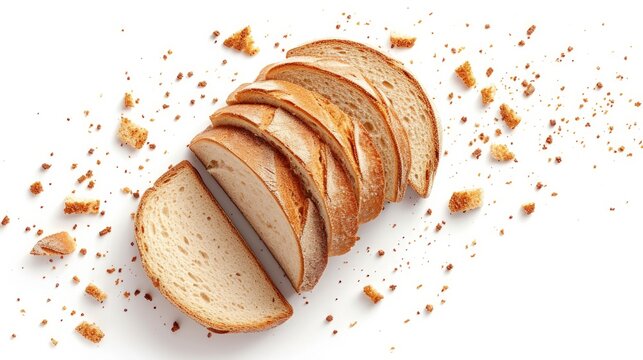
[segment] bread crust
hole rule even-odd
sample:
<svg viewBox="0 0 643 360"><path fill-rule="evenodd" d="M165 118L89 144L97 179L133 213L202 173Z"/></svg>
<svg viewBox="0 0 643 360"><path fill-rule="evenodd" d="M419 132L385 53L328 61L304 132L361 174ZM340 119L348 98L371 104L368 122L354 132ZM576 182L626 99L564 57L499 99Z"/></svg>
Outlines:
<svg viewBox="0 0 643 360"><path fill-rule="evenodd" d="M262 70L256 80L275 79L277 72L290 67L301 67L318 71L341 82L346 86L352 88L365 95L370 105L377 109L387 126L386 131L394 145L397 162L394 176L396 180L392 196L386 200L399 201L404 197L410 164L410 149L407 135L400 122L398 117L393 115L388 106L388 102L376 88L353 66L337 60L304 56L290 57L282 62L269 65Z"/></svg>
<svg viewBox="0 0 643 360"><path fill-rule="evenodd" d="M330 256L343 255L355 244L358 224L357 219L357 205L358 199L343 168L335 166L336 161L328 148L313 131L284 110L267 105L245 105L231 105L218 110L210 117L213 126L234 126L246 129L270 143L289 159L294 172L302 176L302 182L309 191L322 216L328 236L328 252Z"/></svg>
<svg viewBox="0 0 643 360"><path fill-rule="evenodd" d="M243 84L230 94L227 100L227 104L237 104L246 103L265 104L280 107L297 117L304 122L328 144L336 157L342 162L346 171L351 177L356 192L360 194L359 213L359 220L361 224L373 219L381 212L384 201L384 170L380 156L370 137L360 122L353 119L336 106L318 94L296 84L280 80L267 80L248 84Z"/></svg>
<svg viewBox="0 0 643 360"><path fill-rule="evenodd" d="M270 278L265 272L254 254L244 241L240 241L248 254L262 271L262 275L271 286L277 296L276 300L280 302L286 309L282 314L269 318L264 321L246 324L227 324L215 321L205 318L197 311L189 308L181 303L181 300L174 297L172 295L159 280L158 275L153 272L150 267L143 248L144 229L142 220L145 216L145 207L147 203L157 190L173 178L182 171L189 171L198 181L200 185L207 194L233 230L239 239L243 239L209 190L196 170L189 161L183 160L158 178L152 187L146 190L141 199L138 210L135 217L135 237L141 258L141 263L146 273L154 285L162 295L183 312L204 326L215 330L222 333L231 332L248 332L264 330L278 325L284 322L292 315L293 311L291 306L276 287Z"/></svg>
<svg viewBox="0 0 643 360"><path fill-rule="evenodd" d="M305 259L302 248L301 239L305 228L309 210L306 202L302 201L304 206L301 214L291 203L299 199L287 199L284 191L279 188L291 190L292 197L298 196L305 197L304 191L293 173L278 175L280 170L263 163L263 169L250 164L251 160L238 151L248 144L235 144L239 147L233 148L223 140L221 134L217 134L217 130L210 126L192 140L189 148L199 157L195 149L199 143L208 143L214 146L219 146L225 149L245 165L258 179L279 206L287 219L297 240L300 268L302 269L297 280L291 282L295 290L299 292L312 290L321 276L326 266L328 259L327 241L324 229L320 245L323 256L318 259ZM281 156L275 152L275 156ZM205 164L203 159L198 158ZM225 187L221 186L225 192Z"/></svg>
<svg viewBox="0 0 643 360"><path fill-rule="evenodd" d="M400 75L400 79L404 79L406 83L416 90L413 92L424 106L421 111L425 116L425 125L428 129L430 138L435 139L435 142L428 142L429 160L427 164L422 164L422 168L426 170L423 179L417 182L412 179L412 172L409 177L409 185L420 195L424 197L428 196L432 187L440 158L442 145L442 134L439 117L432 102L425 93L421 85L409 71L398 61L369 46L353 41L341 39L325 39L304 44L292 49L287 52L287 57L299 56L307 54L307 49L313 49L317 47L342 45L354 48L363 53L365 52L377 58L381 61L386 64L396 73ZM375 86L379 89L386 95L386 90L376 83ZM392 110L399 116L400 113L393 103ZM366 72L362 71L367 79L368 76ZM410 126L402 123L405 127Z"/></svg>

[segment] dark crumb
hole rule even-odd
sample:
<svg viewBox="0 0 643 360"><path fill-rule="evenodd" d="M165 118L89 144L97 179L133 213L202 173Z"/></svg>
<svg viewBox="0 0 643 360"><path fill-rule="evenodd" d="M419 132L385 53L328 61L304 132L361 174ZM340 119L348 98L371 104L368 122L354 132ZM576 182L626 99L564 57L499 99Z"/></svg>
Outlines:
<svg viewBox="0 0 643 360"><path fill-rule="evenodd" d="M134 293L134 296L138 296L140 294L140 290L136 289Z"/></svg>
<svg viewBox="0 0 643 360"><path fill-rule="evenodd" d="M154 144L149 144L149 149L152 150L156 149L156 145Z"/></svg>
<svg viewBox="0 0 643 360"><path fill-rule="evenodd" d="M490 27L490 24L485 24L484 27L484 29L490 29L491 25Z"/></svg>
<svg viewBox="0 0 643 360"><path fill-rule="evenodd" d="M451 271L453 268L453 264L449 263L446 267L447 272L448 271Z"/></svg>
<svg viewBox="0 0 643 360"><path fill-rule="evenodd" d="M175 321L174 320L173 325L171 329L172 332L176 332L176 331L180 330L180 325Z"/></svg>
<svg viewBox="0 0 643 360"><path fill-rule="evenodd" d="M603 88L603 84L601 82L597 82L596 86L597 87L595 88L599 90Z"/></svg>
<svg viewBox="0 0 643 360"><path fill-rule="evenodd" d="M380 256L380 257L385 255L385 251L381 249L377 251L377 255Z"/></svg>
<svg viewBox="0 0 643 360"><path fill-rule="evenodd" d="M537 182L536 186L536 190L538 190L542 189L543 185L541 182Z"/></svg>
<svg viewBox="0 0 643 360"><path fill-rule="evenodd" d="M494 70L492 67L489 67L486 71L486 76L489 77L493 74Z"/></svg>
<svg viewBox="0 0 643 360"><path fill-rule="evenodd" d="M556 163L560 163L562 162L562 158L560 156L556 156L555 159Z"/></svg>
<svg viewBox="0 0 643 360"><path fill-rule="evenodd" d="M42 169L47 170L51 167L51 164L45 163L44 163L41 165Z"/></svg>
<svg viewBox="0 0 643 360"><path fill-rule="evenodd" d="M183 75L184 76L182 72L179 72L176 77L177 80L179 80L183 79Z"/></svg>
<svg viewBox="0 0 643 360"><path fill-rule="evenodd" d="M37 181L30 185L30 192L35 195L37 195L44 191L41 183L40 181Z"/></svg>
<svg viewBox="0 0 643 360"><path fill-rule="evenodd" d="M337 330L333 330L332 333L334 335L335 335L339 332ZM15 337L15 333L13 336Z"/></svg>
<svg viewBox="0 0 643 360"><path fill-rule="evenodd" d="M80 255L85 256L87 253L87 249L85 248L81 248L79 252Z"/></svg>
<svg viewBox="0 0 643 360"><path fill-rule="evenodd" d="M536 26L535 25L531 25L528 29L527 31L527 35L529 36L532 35L536 28Z"/></svg>
<svg viewBox="0 0 643 360"><path fill-rule="evenodd" d="M442 228L442 224L440 223L438 223L437 225L436 223L435 232L439 232Z"/></svg>
<svg viewBox="0 0 643 360"><path fill-rule="evenodd" d="M203 88L207 86L207 82L205 81L201 81L196 85L200 88Z"/></svg>
<svg viewBox="0 0 643 360"><path fill-rule="evenodd" d="M549 121L549 125L552 127L554 127L556 124L556 120L554 119L550 119Z"/></svg>
<svg viewBox="0 0 643 360"><path fill-rule="evenodd" d="M392 283L389 287L390 291L395 291L397 287L397 285L393 284Z"/></svg>
<svg viewBox="0 0 643 360"><path fill-rule="evenodd" d="M6 215L5 215L0 224L3 226L5 226L10 223L10 218Z"/></svg>
<svg viewBox="0 0 643 360"><path fill-rule="evenodd" d="M522 46L521 47L525 45L525 41L524 40L520 40L518 43L518 46Z"/></svg>
<svg viewBox="0 0 643 360"><path fill-rule="evenodd" d="M152 301L152 297L151 294L147 293L144 296L145 299L149 301ZM136 291L135 294L136 296Z"/></svg>
<svg viewBox="0 0 643 360"><path fill-rule="evenodd" d="M328 322L334 321L332 320L334 319L332 315L328 314L330 315L327 315L325 319L326 319L327 323Z"/></svg>
<svg viewBox="0 0 643 360"><path fill-rule="evenodd" d="M535 204L534 202L530 202L522 205L522 208L525 214L528 215L532 214L535 210Z"/></svg>
<svg viewBox="0 0 643 360"><path fill-rule="evenodd" d="M432 214L432 210L433 209L429 208L426 213L426 215L431 216Z"/></svg>
<svg viewBox="0 0 643 360"><path fill-rule="evenodd" d="M433 305L429 304L428 303L425 307L425 309L427 313L431 313L433 310Z"/></svg>
<svg viewBox="0 0 643 360"><path fill-rule="evenodd" d="M479 159L481 155L481 150L482 149L478 148L477 149L473 151L471 155L476 159Z"/></svg>
<svg viewBox="0 0 643 360"><path fill-rule="evenodd" d="M43 234L44 231L41 229L39 229L36 234L39 236Z"/></svg>
<svg viewBox="0 0 643 360"><path fill-rule="evenodd" d="M214 37L215 38L219 36L220 35L220 31L216 30L214 32L213 30L212 37Z"/></svg>
<svg viewBox="0 0 643 360"><path fill-rule="evenodd" d="M167 104L163 104L162 107L164 109L166 109L170 107L171 106Z"/></svg>
<svg viewBox="0 0 643 360"><path fill-rule="evenodd" d="M101 236L101 237L111 232L111 226L108 226L106 227L102 230L99 232L99 236Z"/></svg>

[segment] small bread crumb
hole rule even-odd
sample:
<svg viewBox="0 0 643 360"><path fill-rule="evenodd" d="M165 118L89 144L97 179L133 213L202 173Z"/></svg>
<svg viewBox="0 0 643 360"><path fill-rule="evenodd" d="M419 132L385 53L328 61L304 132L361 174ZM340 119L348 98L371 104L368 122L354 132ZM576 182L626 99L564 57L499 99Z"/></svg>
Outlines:
<svg viewBox="0 0 643 360"><path fill-rule="evenodd" d="M481 95L482 103L483 105L487 105L494 101L496 90L495 86L490 86L485 88L481 89Z"/></svg>
<svg viewBox="0 0 643 360"><path fill-rule="evenodd" d="M380 257L385 255L385 251L381 249L377 251L377 255L380 256Z"/></svg>
<svg viewBox="0 0 643 360"><path fill-rule="evenodd" d="M533 202L528 202L530 203L523 204L522 207L523 210L526 215L528 215L532 214L535 210L535 203Z"/></svg>
<svg viewBox="0 0 643 360"><path fill-rule="evenodd" d="M390 38L391 49L392 48L398 47L403 48L411 48L415 45L416 37L404 35L393 33L391 33Z"/></svg>
<svg viewBox="0 0 643 360"><path fill-rule="evenodd" d="M110 227L112 226L108 226L106 227L99 232L99 236L101 236L101 237L106 235L106 234L110 233L112 228Z"/></svg>
<svg viewBox="0 0 643 360"><path fill-rule="evenodd" d="M371 300L375 305L377 303L384 298L377 290L370 285L368 285L363 288L364 295L365 293Z"/></svg>
<svg viewBox="0 0 643 360"><path fill-rule="evenodd" d="M207 82L205 81L201 81L196 85L200 88L203 88L207 86Z"/></svg>
<svg viewBox="0 0 643 360"><path fill-rule="evenodd" d="M76 284L80 283L80 280L78 276L74 275L72 279L72 281Z"/></svg>
<svg viewBox="0 0 643 360"><path fill-rule="evenodd" d="M124 96L124 107L127 108L132 108L135 106L135 102L131 93L127 92L126 92Z"/></svg>
<svg viewBox="0 0 643 360"><path fill-rule="evenodd" d="M482 196L483 194L482 189L478 188L476 189L472 189L454 192L451 197L448 205L449 209L452 213L468 211L480 207L482 204Z"/></svg>
<svg viewBox="0 0 643 360"><path fill-rule="evenodd" d="M528 28L527 33L527 35L530 36L532 35L536 28L536 25L532 25Z"/></svg>
<svg viewBox="0 0 643 360"><path fill-rule="evenodd" d="M107 299L107 294L104 292L102 290L92 283L91 283L86 287L85 291L88 295L92 296L95 299L100 302L102 302Z"/></svg>
<svg viewBox="0 0 643 360"><path fill-rule="evenodd" d="M72 198L73 197L66 197L64 205L64 214L98 214L100 207L100 200L98 199L85 200Z"/></svg>
<svg viewBox="0 0 643 360"><path fill-rule="evenodd" d="M175 321L174 320L173 325L171 329L172 332L176 332L176 331L180 330L180 324L179 326L178 322Z"/></svg>
<svg viewBox="0 0 643 360"><path fill-rule="evenodd" d="M235 33L224 41L224 46L229 48L233 48L238 51L241 51L251 56L255 55L259 50L258 48L254 46L254 41L251 35L251 30L250 26L247 26L243 29Z"/></svg>
<svg viewBox="0 0 643 360"><path fill-rule="evenodd" d="M502 119L509 128L513 129L521 122L521 118L517 115L515 111L508 106L508 105L503 103L500 107L500 112Z"/></svg>
<svg viewBox="0 0 643 360"><path fill-rule="evenodd" d="M486 76L489 77L493 74L494 70L492 67L489 67L486 71Z"/></svg>
<svg viewBox="0 0 643 360"><path fill-rule="evenodd" d="M41 239L35 244L30 253L31 255L44 256L66 255L72 253L76 248L76 244L75 239L71 237L68 233L63 231L63 232L56 233L45 237Z"/></svg>
<svg viewBox="0 0 643 360"><path fill-rule="evenodd" d="M99 327L95 324L91 324L85 321L84 321L75 328L78 333L88 340L94 343L99 343L104 336L104 334Z"/></svg>
<svg viewBox="0 0 643 360"><path fill-rule="evenodd" d="M5 226L9 224L10 220L10 218L6 215L5 215L1 223L0 224L3 226Z"/></svg>
<svg viewBox="0 0 643 360"><path fill-rule="evenodd" d="M455 72L457 75L467 87L471 88L475 86L476 82L476 80L473 74L470 63L466 60L464 63L457 68L456 68Z"/></svg>
<svg viewBox="0 0 643 360"><path fill-rule="evenodd" d="M43 188L41 182L39 181L37 181L30 185L30 192L35 195L37 195L43 192Z"/></svg>
<svg viewBox="0 0 643 360"><path fill-rule="evenodd" d="M334 318L332 314L331 316L330 314L325 317L327 318L325 318L327 322L329 322L333 321Z"/></svg>
<svg viewBox="0 0 643 360"><path fill-rule="evenodd" d="M431 304L427 304L425 307L425 309L427 313L431 313L433 310L433 305Z"/></svg>
<svg viewBox="0 0 643 360"><path fill-rule="evenodd" d="M515 158L514 154L510 151L506 145L502 144L492 144L491 147L491 154L492 158L498 161L510 161L514 159Z"/></svg>
<svg viewBox="0 0 643 360"><path fill-rule="evenodd" d="M528 96L532 95L535 91L535 88L532 83L528 84L523 93L524 93L524 95L528 97Z"/></svg>
<svg viewBox="0 0 643 360"><path fill-rule="evenodd" d="M41 168L44 170L49 170L47 169L51 168L52 165L47 163L43 163L42 165L41 163Z"/></svg>
<svg viewBox="0 0 643 360"><path fill-rule="evenodd" d="M118 136L120 140L124 143L129 145L137 149L141 149L145 143L147 139L148 135L148 130L135 124L126 118L121 118L120 126L118 132Z"/></svg>
<svg viewBox="0 0 643 360"><path fill-rule="evenodd" d="M51 338L50 341L52 345L52 346L56 346L58 345L58 341L54 338Z"/></svg>

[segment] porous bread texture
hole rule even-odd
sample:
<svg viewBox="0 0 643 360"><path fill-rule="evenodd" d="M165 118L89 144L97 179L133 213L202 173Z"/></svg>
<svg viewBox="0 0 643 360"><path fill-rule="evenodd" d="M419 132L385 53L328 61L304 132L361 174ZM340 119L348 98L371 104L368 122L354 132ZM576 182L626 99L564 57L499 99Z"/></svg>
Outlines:
<svg viewBox="0 0 643 360"><path fill-rule="evenodd" d="M45 237L41 239L35 244L30 253L32 255L48 256L65 255L72 253L76 248L76 242L74 238L70 236L67 232L63 231L63 232L56 233Z"/></svg>
<svg viewBox="0 0 643 360"><path fill-rule="evenodd" d="M224 46L229 48L233 48L238 51L241 51L251 56L255 55L259 50L254 44L254 41L251 35L251 30L250 26L246 26L246 27L230 36L224 40Z"/></svg>
<svg viewBox="0 0 643 360"><path fill-rule="evenodd" d="M155 287L171 302L188 315L203 325L219 332L242 332L262 330L280 324L292 315L292 308L275 287L254 256L189 162L183 161L161 176L143 196L135 219L135 234L143 266Z"/></svg>
<svg viewBox="0 0 643 360"><path fill-rule="evenodd" d="M298 292L311 290L319 279L327 263L327 240L322 220L314 204L307 198L304 190L298 179L289 167L288 161L267 143L243 129L230 127L210 127L196 137L190 145L191 149L248 220L285 272L294 288Z"/></svg>
<svg viewBox="0 0 643 360"><path fill-rule="evenodd" d="M483 194L482 189L478 188L476 189L472 189L454 192L451 197L449 203L449 209L451 213L462 212L474 209L482 206L482 198Z"/></svg>
<svg viewBox="0 0 643 360"><path fill-rule="evenodd" d="M126 118L121 118L120 125L118 131L118 136L122 143L127 144L136 149L141 149L144 145L147 139L148 135L148 130L134 123L130 120Z"/></svg>
<svg viewBox="0 0 643 360"><path fill-rule="evenodd" d="M105 335L101 329L94 323L91 324L85 321L83 321L75 328L76 332L88 340L94 343L98 343L102 340Z"/></svg>
<svg viewBox="0 0 643 360"><path fill-rule="evenodd" d="M397 115L409 138L411 157L411 167L408 182L420 196L427 197L431 189L441 153L441 131L437 114L434 107L419 83L404 67L401 63L370 47L353 41L336 39L327 39L304 44L287 52L287 57L300 56L313 56L334 58L348 63L354 66L389 100L392 111Z"/></svg>

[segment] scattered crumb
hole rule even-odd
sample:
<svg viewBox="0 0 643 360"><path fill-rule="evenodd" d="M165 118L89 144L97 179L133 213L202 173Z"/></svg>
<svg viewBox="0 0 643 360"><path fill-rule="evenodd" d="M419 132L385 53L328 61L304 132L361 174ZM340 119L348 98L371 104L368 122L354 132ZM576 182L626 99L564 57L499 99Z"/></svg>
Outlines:
<svg viewBox="0 0 643 360"><path fill-rule="evenodd" d="M178 322L174 321L171 329L172 332L176 332L176 331L180 330L180 324L179 326Z"/></svg>
<svg viewBox="0 0 643 360"><path fill-rule="evenodd" d="M47 169L51 168L51 164L45 163L44 162L41 166L42 169L45 170L49 170Z"/></svg>
<svg viewBox="0 0 643 360"><path fill-rule="evenodd" d="M9 224L10 220L10 218L6 215L5 215L0 224L3 226L5 226Z"/></svg>
<svg viewBox="0 0 643 360"><path fill-rule="evenodd" d="M326 316L325 320L328 322L334 321L332 320L334 319L332 315L331 316L330 314Z"/></svg>
<svg viewBox="0 0 643 360"><path fill-rule="evenodd" d="M524 93L525 96L529 96L533 94L535 92L535 88L532 83L528 84L523 93Z"/></svg>
<svg viewBox="0 0 643 360"><path fill-rule="evenodd" d="M48 320L47 319L43 319L40 323L40 326L46 326L48 324Z"/></svg>
<svg viewBox="0 0 643 360"><path fill-rule="evenodd" d="M205 81L202 81L198 82L197 86L200 88L203 88L207 86L207 82Z"/></svg>
<svg viewBox="0 0 643 360"><path fill-rule="evenodd" d="M104 334L99 327L95 324L91 324L85 321L84 321L75 328L78 333L90 341L94 343L99 343L104 336Z"/></svg>
<svg viewBox="0 0 643 360"><path fill-rule="evenodd" d="M498 161L510 161L514 159L515 158L514 153L511 152L506 145L502 144L492 144L491 147L491 154L492 158Z"/></svg>
<svg viewBox="0 0 643 360"><path fill-rule="evenodd" d="M99 236L101 236L101 237L106 235L106 234L110 233L112 228L110 227L112 226L108 226L106 227L99 232Z"/></svg>
<svg viewBox="0 0 643 360"><path fill-rule="evenodd" d="M95 299L100 302L103 302L107 297L107 293L103 292L102 290L92 283L91 283L86 287L85 292L86 293L91 296Z"/></svg>
<svg viewBox="0 0 643 360"><path fill-rule="evenodd" d="M489 77L493 74L494 70L492 67L489 67L486 71L486 76Z"/></svg>
<svg viewBox="0 0 643 360"><path fill-rule="evenodd" d="M118 136L120 140L124 143L129 145L137 149L141 149L145 143L147 139L148 135L148 130L135 124L126 118L121 118L120 126L118 132Z"/></svg>
<svg viewBox="0 0 643 360"><path fill-rule="evenodd" d="M527 31L527 35L530 36L532 35L536 28L536 26L535 25L531 25L528 29Z"/></svg>
<svg viewBox="0 0 643 360"><path fill-rule="evenodd" d="M224 46L243 52L251 56L255 55L259 50L258 48L254 46L254 41L251 35L251 29L249 25L240 31L235 33L224 41Z"/></svg>
<svg viewBox="0 0 643 360"><path fill-rule="evenodd" d="M377 251L377 255L380 256L380 257L385 255L385 251L381 249Z"/></svg>
<svg viewBox="0 0 643 360"><path fill-rule="evenodd" d="M86 200L81 199L77 199L70 197L66 197L64 205L64 214L96 214L99 212L100 204L100 200L96 199Z"/></svg>
<svg viewBox="0 0 643 360"><path fill-rule="evenodd" d="M453 213L458 212L462 212L474 209L480 207L482 204L482 196L483 194L482 189L478 188L477 189L473 189L455 192L452 195L449 202L449 210Z"/></svg>
<svg viewBox="0 0 643 360"><path fill-rule="evenodd" d="M378 303L379 301L383 299L383 295L382 295L374 288L370 285L368 285L363 288L364 295L365 293L371 300L374 304Z"/></svg>
<svg viewBox="0 0 643 360"><path fill-rule="evenodd" d="M490 86L485 88L481 89L481 95L482 103L483 105L487 105L494 101L496 90L495 86Z"/></svg>
<svg viewBox="0 0 643 360"><path fill-rule="evenodd" d="M523 204L522 207L523 210L526 215L528 215L532 214L535 210L535 203L533 202L528 202L530 203Z"/></svg>
<svg viewBox="0 0 643 360"><path fill-rule="evenodd" d="M87 254L87 250L86 248L82 248L79 250L79 254L83 256L85 256Z"/></svg>
<svg viewBox="0 0 643 360"><path fill-rule="evenodd" d="M425 307L425 309L427 313L431 313L433 310L433 305L431 304L427 304Z"/></svg>
<svg viewBox="0 0 643 360"><path fill-rule="evenodd" d="M471 155L472 155L473 158L478 159L480 158L482 151L480 148L478 148L474 150Z"/></svg>
<svg viewBox="0 0 643 360"><path fill-rule="evenodd" d="M57 233L44 237L35 244L30 253L32 255L47 256L66 255L72 253L76 248L76 241L65 231Z"/></svg>
<svg viewBox="0 0 643 360"><path fill-rule="evenodd" d="M127 108L132 108L135 106L135 102L131 93L127 92L126 92L124 96L124 107Z"/></svg>
<svg viewBox="0 0 643 360"><path fill-rule="evenodd" d="M391 33L390 38L391 49L392 48L398 47L403 48L411 48L414 46L416 39L416 37L415 37L404 35L393 33Z"/></svg>
<svg viewBox="0 0 643 360"><path fill-rule="evenodd" d="M500 107L500 111L502 119L509 128L513 129L521 122L521 118L516 114L514 110L510 108L507 104L502 104Z"/></svg>
<svg viewBox="0 0 643 360"><path fill-rule="evenodd" d="M30 192L35 195L37 195L43 192L43 188L41 182L39 181L37 181L30 185Z"/></svg>
<svg viewBox="0 0 643 360"><path fill-rule="evenodd" d="M80 283L80 280L78 276L74 275L72 279L72 281L76 284Z"/></svg>
<svg viewBox="0 0 643 360"><path fill-rule="evenodd" d="M455 72L457 75L467 87L471 88L475 86L476 82L476 80L472 72L471 66L469 62L465 61L464 63L457 68L456 68Z"/></svg>
<svg viewBox="0 0 643 360"><path fill-rule="evenodd" d="M454 267L453 264L449 263L446 267L446 268L447 271L451 271L453 268Z"/></svg>
<svg viewBox="0 0 643 360"><path fill-rule="evenodd" d="M54 338L51 338L50 341L52 345L52 346L56 346L58 345L58 341Z"/></svg>

